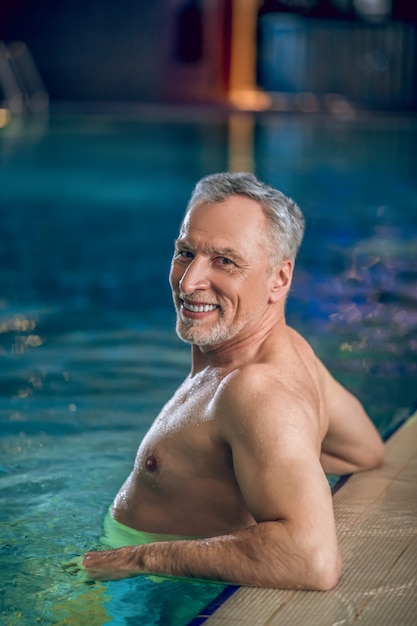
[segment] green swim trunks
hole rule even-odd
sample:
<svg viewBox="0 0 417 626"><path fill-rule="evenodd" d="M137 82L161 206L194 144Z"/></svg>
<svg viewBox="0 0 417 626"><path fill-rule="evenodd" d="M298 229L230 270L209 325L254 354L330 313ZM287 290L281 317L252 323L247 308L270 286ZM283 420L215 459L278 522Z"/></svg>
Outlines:
<svg viewBox="0 0 417 626"><path fill-rule="evenodd" d="M113 549L129 545L149 544L155 542L192 539L203 538L177 535L150 533L133 529L117 521L113 518L109 509L104 519L103 525L104 533L99 542Z"/></svg>
<svg viewBox="0 0 417 626"><path fill-rule="evenodd" d="M117 521L112 517L110 507L104 519L103 524L104 535L100 538L100 542L107 549L114 549L129 545L134 545L147 544L155 542L179 540L203 539L204 537L150 533L133 529ZM209 581L196 578L190 579L181 577L181 578L163 575L146 575L147 579L158 583L170 580L192 583L202 583L207 584ZM217 581L210 581L211 584L220 585L225 585Z"/></svg>

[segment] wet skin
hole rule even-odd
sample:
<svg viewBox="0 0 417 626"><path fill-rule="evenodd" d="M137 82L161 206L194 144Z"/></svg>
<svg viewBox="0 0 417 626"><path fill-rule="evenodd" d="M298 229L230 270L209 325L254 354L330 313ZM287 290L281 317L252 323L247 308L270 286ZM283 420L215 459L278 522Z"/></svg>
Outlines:
<svg viewBox="0 0 417 626"><path fill-rule="evenodd" d="M341 572L331 495L324 471L342 474L380 465L384 446L358 400L334 380L305 340L285 322L285 299L291 284L293 263L285 259L271 271L264 212L255 201L235 196L221 204L195 206L184 221L176 246L170 274L179 335L192 344L192 371L161 411L140 445L132 472L116 496L112 510L115 519L131 527L148 532L213 537L207 541L165 542L88 555L84 564L95 577L121 577L147 571L208 578L244 584L291 588L326 589L335 585Z"/></svg>
<svg viewBox="0 0 417 626"><path fill-rule="evenodd" d="M247 200L245 225L237 234L236 225L237 216L230 212L226 220L223 205L215 205L206 210L196 211L183 226L176 244L170 277L178 319L177 330L186 340L201 344L194 351L192 372L163 409L140 446L133 471L115 499L113 514L118 521L140 530L189 535L217 535L254 524L255 520L245 504L233 470L232 452L216 402L222 388L220 384L240 363L242 356L247 363L255 362L262 357L257 344L275 321L268 300L271 280L265 282L265 242L262 236L256 237L253 233L261 233L265 218L262 213L253 212L254 202ZM285 294L292 267L284 266L282 298ZM156 459L158 468L156 472L145 465L150 455ZM241 216L242 202L228 202ZM269 347L264 356L266 364L270 351Z"/></svg>

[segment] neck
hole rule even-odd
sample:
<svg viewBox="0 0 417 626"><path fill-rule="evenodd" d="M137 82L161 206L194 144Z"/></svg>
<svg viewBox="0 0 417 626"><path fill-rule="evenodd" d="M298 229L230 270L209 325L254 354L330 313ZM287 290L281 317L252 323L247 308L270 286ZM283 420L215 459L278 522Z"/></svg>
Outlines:
<svg viewBox="0 0 417 626"><path fill-rule="evenodd" d="M275 336L282 333L286 326L286 322L284 312L277 318L275 318L260 326L255 330L252 328L243 331L229 341L219 345L213 346L202 346L192 345L192 360L191 377L208 367L219 369L225 374L241 366L254 360L259 357L261 352L266 349Z"/></svg>

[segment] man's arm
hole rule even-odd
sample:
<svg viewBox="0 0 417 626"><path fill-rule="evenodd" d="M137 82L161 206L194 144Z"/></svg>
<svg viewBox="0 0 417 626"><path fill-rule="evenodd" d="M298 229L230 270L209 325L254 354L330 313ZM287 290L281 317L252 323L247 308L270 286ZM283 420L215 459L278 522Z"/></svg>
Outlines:
<svg viewBox="0 0 417 626"><path fill-rule="evenodd" d="M322 363L318 359L318 365L323 387L323 393L325 401L325 409L329 420L327 433L322 443L321 460L325 472L342 475L375 468L383 464L385 452L382 440L377 430L368 416L359 400L334 379Z"/></svg>
<svg viewBox="0 0 417 626"><path fill-rule="evenodd" d="M177 576L195 577L246 585L278 588L329 589L336 584L340 574L340 559L336 536L330 489L319 461L320 441L316 421L302 401L285 390L280 391L275 380L269 380L253 372L237 376L220 391L217 401L217 411L224 428L223 434L232 451L235 476L248 508L257 523L249 528L209 539L166 542L122 548L118 550L86 554L84 564L91 576L102 578L119 578L145 572Z"/></svg>
<svg viewBox="0 0 417 626"><path fill-rule="evenodd" d="M240 585L285 589L329 590L336 585L340 573L338 565L337 571L325 568L325 558L318 557L317 563L307 558L301 547L291 555L291 559L298 558L297 571L285 564L284 546L277 550L279 544L294 543L294 537L289 537L281 522L263 522L228 535L200 540L173 541L123 547L114 550L91 552L84 556L83 565L90 577L99 580L113 580L145 574L194 578Z"/></svg>

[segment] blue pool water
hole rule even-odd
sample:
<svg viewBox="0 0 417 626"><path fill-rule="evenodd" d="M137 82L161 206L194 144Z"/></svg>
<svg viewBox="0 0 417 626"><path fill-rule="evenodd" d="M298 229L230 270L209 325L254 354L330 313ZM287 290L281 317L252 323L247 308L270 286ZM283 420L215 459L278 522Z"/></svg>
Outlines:
<svg viewBox="0 0 417 626"><path fill-rule="evenodd" d="M293 196L306 213L307 233L299 258L288 308L288 321L303 333L334 374L361 397L383 436L399 423L416 400L417 362L417 123L411 119L377 118L347 120L269 115L254 117L180 117L122 120L111 117L54 116L45 127L13 125L0 132L0 508L2 542L0 550L0 617L6 624L91 624L184 626L224 589L212 584L166 581L156 583L145 578L86 585L62 566L88 549L98 547L103 515L131 467L138 443L160 407L188 371L188 348L176 338L167 275L173 240L192 186L200 176L238 164L253 165L258 176Z"/></svg>

